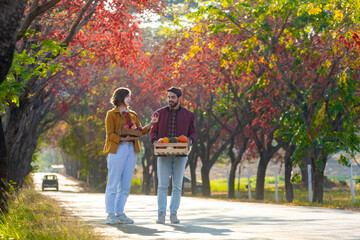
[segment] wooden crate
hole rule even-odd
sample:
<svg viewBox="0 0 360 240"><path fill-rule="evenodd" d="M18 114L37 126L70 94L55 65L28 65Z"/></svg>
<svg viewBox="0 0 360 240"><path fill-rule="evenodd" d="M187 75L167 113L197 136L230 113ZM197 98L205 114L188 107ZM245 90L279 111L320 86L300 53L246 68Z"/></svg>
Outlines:
<svg viewBox="0 0 360 240"><path fill-rule="evenodd" d="M158 156L175 155L188 155L190 150L188 144L189 143L154 143L154 154Z"/></svg>
<svg viewBox="0 0 360 240"><path fill-rule="evenodd" d="M140 137L142 133L143 132L135 129L120 129L119 131L119 135L122 136L126 136L128 135L133 136Z"/></svg>

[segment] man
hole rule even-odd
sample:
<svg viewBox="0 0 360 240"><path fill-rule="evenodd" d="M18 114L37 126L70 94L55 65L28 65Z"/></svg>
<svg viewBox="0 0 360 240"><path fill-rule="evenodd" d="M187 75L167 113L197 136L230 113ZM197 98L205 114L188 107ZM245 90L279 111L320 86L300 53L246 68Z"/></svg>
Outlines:
<svg viewBox="0 0 360 240"><path fill-rule="evenodd" d="M152 143L157 142L158 138L171 137L177 137L181 135L188 137L188 142L190 146L197 138L197 134L195 124L195 115L187 109L180 106L181 101L182 91L180 88L172 87L167 90L167 100L169 104L168 106L161 108L156 111L159 115L157 124L156 122L150 132L150 138ZM172 224L181 223L177 217L177 211L179 207L181 198L183 178L188 157L189 156L180 156L171 155L158 157L157 162L158 188L157 196L158 206L158 219L156 222L163 225L165 221L167 202L167 194L170 175L172 175L172 190L170 206L170 220Z"/></svg>

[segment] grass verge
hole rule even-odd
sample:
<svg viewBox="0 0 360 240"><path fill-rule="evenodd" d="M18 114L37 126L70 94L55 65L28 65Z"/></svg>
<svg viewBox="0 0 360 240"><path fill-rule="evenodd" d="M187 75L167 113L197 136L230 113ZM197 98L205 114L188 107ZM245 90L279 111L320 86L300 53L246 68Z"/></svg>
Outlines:
<svg viewBox="0 0 360 240"><path fill-rule="evenodd" d="M12 195L9 204L9 214L0 216L0 239L60 239L68 240L83 239L100 239L95 234L93 230L83 222L68 215L59 205L56 201L41 194L33 190L27 189L23 189L18 193Z"/></svg>

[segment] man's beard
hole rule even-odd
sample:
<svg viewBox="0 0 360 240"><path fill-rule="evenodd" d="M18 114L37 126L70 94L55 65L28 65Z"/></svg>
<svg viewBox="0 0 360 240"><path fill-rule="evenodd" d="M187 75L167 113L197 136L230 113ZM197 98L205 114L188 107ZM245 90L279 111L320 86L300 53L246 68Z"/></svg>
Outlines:
<svg viewBox="0 0 360 240"><path fill-rule="evenodd" d="M172 107L172 108L177 106L179 102L180 101L175 101L177 102L169 102L170 107Z"/></svg>

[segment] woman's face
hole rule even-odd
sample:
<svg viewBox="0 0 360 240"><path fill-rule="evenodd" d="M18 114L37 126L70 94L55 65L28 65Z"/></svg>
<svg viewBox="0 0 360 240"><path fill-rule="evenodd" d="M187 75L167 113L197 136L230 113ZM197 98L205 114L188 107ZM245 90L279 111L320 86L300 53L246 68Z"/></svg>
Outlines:
<svg viewBox="0 0 360 240"><path fill-rule="evenodd" d="M129 93L124 99L124 104L128 107L130 105L131 99L131 93Z"/></svg>

